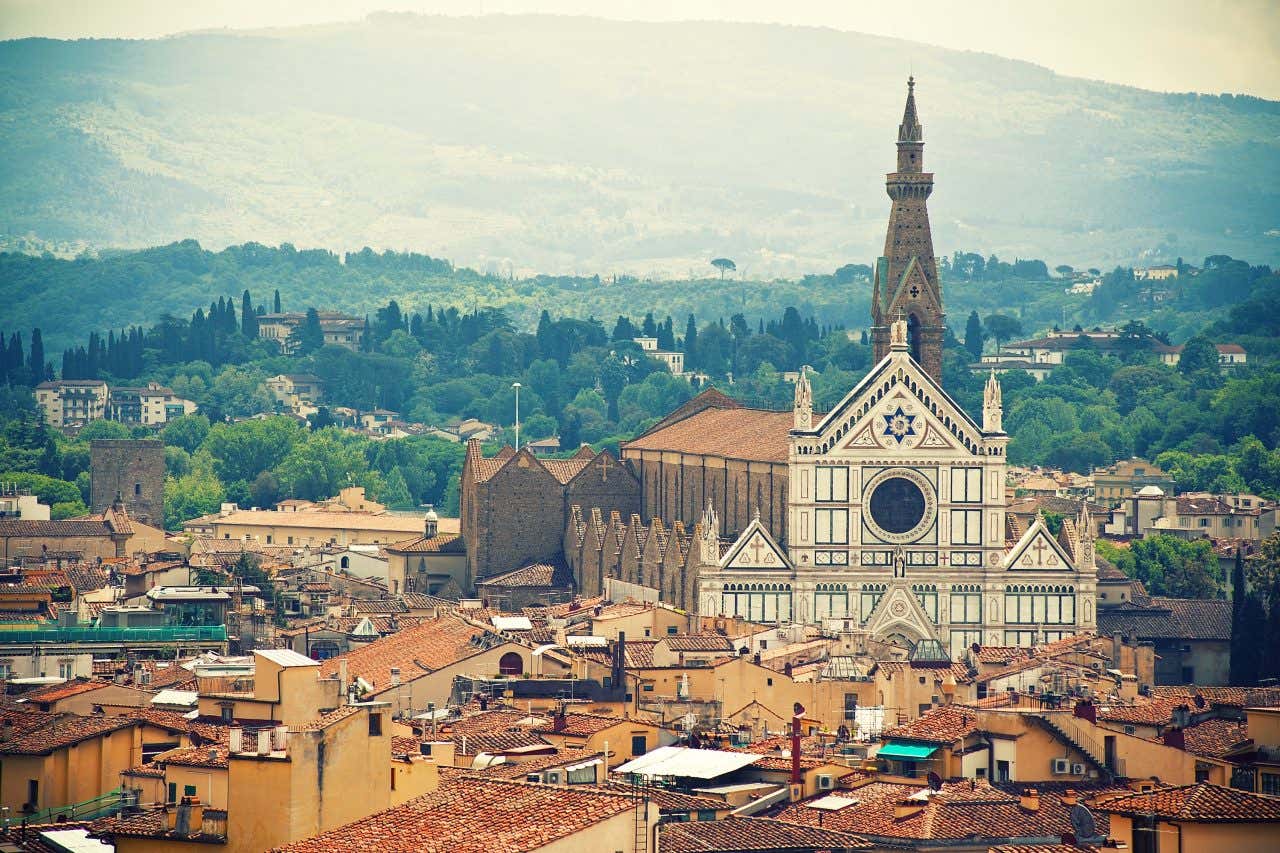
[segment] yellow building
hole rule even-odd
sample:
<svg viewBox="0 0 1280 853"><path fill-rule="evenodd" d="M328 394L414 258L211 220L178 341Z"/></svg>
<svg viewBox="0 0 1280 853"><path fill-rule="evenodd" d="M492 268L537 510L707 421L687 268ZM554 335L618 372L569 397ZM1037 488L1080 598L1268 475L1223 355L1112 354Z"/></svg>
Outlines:
<svg viewBox="0 0 1280 853"><path fill-rule="evenodd" d="M297 725L316 718L324 711L338 707L344 700L344 694L338 678L331 675L321 676L319 662L288 649L271 649L254 651L255 668L252 676L232 676L206 675L197 677L200 717L222 720L225 724L244 723Z"/></svg>
<svg viewBox="0 0 1280 853"><path fill-rule="evenodd" d="M1136 853L1270 853L1280 848L1280 799L1205 783L1165 789L1153 788L1102 802L1097 808L1110 816L1110 835Z"/></svg>
<svg viewBox="0 0 1280 853"><path fill-rule="evenodd" d="M0 803L14 817L87 801L117 787L121 772L142 762L142 725L136 718L70 715L51 717L32 712L39 724L0 742ZM22 725L20 719L10 725Z"/></svg>
<svg viewBox="0 0 1280 853"><path fill-rule="evenodd" d="M308 546L374 544L385 545L403 541L425 531L424 517L414 514L396 514L385 512L364 512L330 508L293 511L244 509L229 504L223 512L191 520L183 525L186 531L223 540L238 540L268 545ZM440 533L458 533L459 520L445 518L438 521Z"/></svg>
<svg viewBox="0 0 1280 853"><path fill-rule="evenodd" d="M366 850L414 850L423 853L442 853L462 849L477 849L477 839L494 838L494 848L510 853L585 853L589 851L636 851L638 833L643 833L645 846L652 850L660 809L652 802L619 792L583 786L555 786L467 776L452 776L435 792L313 838L279 848L280 853L321 853L356 848Z"/></svg>

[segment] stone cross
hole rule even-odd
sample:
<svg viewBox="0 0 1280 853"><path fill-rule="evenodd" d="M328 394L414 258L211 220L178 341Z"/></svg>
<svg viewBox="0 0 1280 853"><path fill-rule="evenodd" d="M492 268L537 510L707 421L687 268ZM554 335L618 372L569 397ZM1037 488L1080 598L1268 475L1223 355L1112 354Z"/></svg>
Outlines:
<svg viewBox="0 0 1280 853"><path fill-rule="evenodd" d="M1042 538L1036 541L1032 548L1036 553L1037 561L1036 566L1044 566L1044 552L1048 547Z"/></svg>

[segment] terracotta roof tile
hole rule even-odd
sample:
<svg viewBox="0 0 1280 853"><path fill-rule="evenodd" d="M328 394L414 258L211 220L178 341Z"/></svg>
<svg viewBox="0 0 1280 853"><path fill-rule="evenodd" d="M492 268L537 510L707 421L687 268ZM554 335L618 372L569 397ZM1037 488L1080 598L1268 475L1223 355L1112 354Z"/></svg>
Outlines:
<svg viewBox="0 0 1280 853"><path fill-rule="evenodd" d="M122 729L138 725L135 720L120 717L64 715L56 718L42 726L37 727L0 742L0 754L23 755L45 755L62 748Z"/></svg>
<svg viewBox="0 0 1280 853"><path fill-rule="evenodd" d="M793 850L820 849L826 851L843 851L870 848L873 844L852 834L774 819L751 817L730 817L716 821L677 822L664 825L660 832L660 847L663 853L728 853L732 851Z"/></svg>
<svg viewBox="0 0 1280 853"><path fill-rule="evenodd" d="M465 543L460 534L454 533L442 533L432 537L419 536L384 546L386 551L397 553L465 553Z"/></svg>
<svg viewBox="0 0 1280 853"><path fill-rule="evenodd" d="M646 724L633 720L628 720L623 718L579 713L565 713L563 728L557 729L555 723L551 720L531 726L531 731L542 734L555 734L569 736L587 737L618 725L630 725L637 726Z"/></svg>
<svg viewBox="0 0 1280 853"><path fill-rule="evenodd" d="M483 777L500 778L518 780L525 780L528 774L561 767L603 757L603 753L580 749L564 749L544 755L537 755L514 762L507 762L493 765L476 772ZM626 789L631 786L621 786Z"/></svg>
<svg viewBox="0 0 1280 853"><path fill-rule="evenodd" d="M622 446L624 456L631 450L670 450L751 461L786 463L789 451L789 433L793 426L792 411L773 411L744 408L723 409L713 408L704 410L665 426L660 426Z"/></svg>
<svg viewBox="0 0 1280 853"><path fill-rule="evenodd" d="M527 587L536 588L571 588L573 583L572 572L562 561L553 562L535 562L503 574L486 577L477 581L477 586Z"/></svg>
<svg viewBox="0 0 1280 853"><path fill-rule="evenodd" d="M199 746L182 747L161 753L154 758L153 762L161 767L168 765L207 768L224 768L228 767L229 751L229 744L211 744Z"/></svg>
<svg viewBox="0 0 1280 853"><path fill-rule="evenodd" d="M95 691L107 687L109 683L101 681L94 681L78 678L63 683L45 686L28 692L19 697L19 700L28 703L52 703L81 694Z"/></svg>
<svg viewBox="0 0 1280 853"><path fill-rule="evenodd" d="M372 695L391 689L391 669L398 666L403 681L409 681L476 654L482 650L473 641L492 632L453 616L444 616L402 630L322 663L320 669L321 677L336 676L341 661L347 662L351 679L359 677L373 685Z"/></svg>
<svg viewBox="0 0 1280 853"><path fill-rule="evenodd" d="M1243 721L1215 718L1203 721L1193 726L1186 727L1182 731L1186 751L1200 756L1220 759L1237 746L1249 740L1247 724Z"/></svg>
<svg viewBox="0 0 1280 853"><path fill-rule="evenodd" d="M516 853L538 849L574 835L612 817L636 808L634 798L593 788L552 786L459 774L443 781L436 791L317 836L275 849L281 853L327 853L334 850L373 849L386 853Z"/></svg>
<svg viewBox="0 0 1280 853"><path fill-rule="evenodd" d="M1157 790L1149 793L1136 793L1108 800L1099 806L1100 811L1124 815L1155 815L1163 819L1196 822L1280 822L1280 798L1262 795L1206 783Z"/></svg>
<svg viewBox="0 0 1280 853"><path fill-rule="evenodd" d="M672 651L721 652L731 652L735 651L734 645L726 636L718 634L678 634L668 636L660 640Z"/></svg>
<svg viewBox="0 0 1280 853"><path fill-rule="evenodd" d="M886 729L883 733L883 738L908 739L943 744L951 744L974 733L978 728L978 715L965 709L948 706L943 706L929 711L904 725Z"/></svg>

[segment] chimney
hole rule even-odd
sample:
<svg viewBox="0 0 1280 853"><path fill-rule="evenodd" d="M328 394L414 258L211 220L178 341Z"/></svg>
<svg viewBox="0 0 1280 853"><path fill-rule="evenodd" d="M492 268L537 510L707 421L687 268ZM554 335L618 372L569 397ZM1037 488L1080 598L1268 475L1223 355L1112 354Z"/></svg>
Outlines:
<svg viewBox="0 0 1280 853"><path fill-rule="evenodd" d="M173 830L174 834L180 837L187 837L200 834L202 830L204 808L198 797L192 796L184 796L176 808Z"/></svg>
<svg viewBox="0 0 1280 853"><path fill-rule="evenodd" d="M229 752L237 755L243 751L243 730L239 727L232 727L229 731Z"/></svg>
<svg viewBox="0 0 1280 853"><path fill-rule="evenodd" d="M1038 811L1040 803L1038 792L1035 788L1027 788L1022 791L1020 797L1019 804L1022 809L1033 812Z"/></svg>
<svg viewBox="0 0 1280 853"><path fill-rule="evenodd" d="M267 755L271 753L271 729L260 729L257 733L257 755Z"/></svg>
<svg viewBox="0 0 1280 853"><path fill-rule="evenodd" d="M895 820L908 818L920 813L924 809L925 801L909 798L897 802L894 807L894 816Z"/></svg>
<svg viewBox="0 0 1280 853"><path fill-rule="evenodd" d="M1062 804L1068 806L1073 806L1079 803L1079 798L1076 790L1068 788L1063 793L1061 799Z"/></svg>
<svg viewBox="0 0 1280 853"><path fill-rule="evenodd" d="M614 659L612 666L612 681L614 690L618 691L621 695L625 695L625 680L626 668L625 661L626 643L625 632L619 631L615 647Z"/></svg>
<svg viewBox="0 0 1280 853"><path fill-rule="evenodd" d="M553 732L561 732L566 728L567 722L565 707L564 702L558 702L552 721L552 728Z"/></svg>
<svg viewBox="0 0 1280 853"><path fill-rule="evenodd" d="M1178 728L1186 728L1190 723L1190 710L1188 706L1184 704L1172 709L1171 718L1171 724Z"/></svg>
<svg viewBox="0 0 1280 853"><path fill-rule="evenodd" d="M1185 751L1185 740L1184 731L1181 727L1171 726L1162 732L1162 742L1167 746Z"/></svg>
<svg viewBox="0 0 1280 853"><path fill-rule="evenodd" d="M1086 699L1079 702L1074 706L1073 715L1077 718L1096 724L1096 708L1092 702Z"/></svg>
<svg viewBox="0 0 1280 853"><path fill-rule="evenodd" d="M340 657L338 674L339 678L339 693L344 695L347 691L347 686L349 682L348 660L344 657Z"/></svg>
<svg viewBox="0 0 1280 853"><path fill-rule="evenodd" d="M273 751L283 752L287 751L287 741L288 727L282 724L275 727L272 731Z"/></svg>
<svg viewBox="0 0 1280 853"><path fill-rule="evenodd" d="M390 670L390 678L391 686L398 687L401 683L401 672L399 667L392 667Z"/></svg>

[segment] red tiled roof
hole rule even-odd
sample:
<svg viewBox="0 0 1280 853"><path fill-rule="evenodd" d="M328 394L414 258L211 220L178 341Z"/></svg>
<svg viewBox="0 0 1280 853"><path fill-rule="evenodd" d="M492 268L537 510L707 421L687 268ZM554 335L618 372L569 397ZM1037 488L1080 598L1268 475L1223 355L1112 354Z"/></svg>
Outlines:
<svg viewBox="0 0 1280 853"><path fill-rule="evenodd" d="M528 729L518 728L514 730L498 731L469 735L454 733L452 737L458 755L477 755L481 753L497 754L515 750L521 750L533 747L545 747L549 750L553 749L551 744Z"/></svg>
<svg viewBox="0 0 1280 853"><path fill-rule="evenodd" d="M793 426L793 413L789 410L781 412L746 408L721 409L711 407L665 426L660 426L621 446L624 457L632 450L667 450L741 460L786 463L789 451L789 433Z"/></svg>
<svg viewBox="0 0 1280 853"><path fill-rule="evenodd" d="M1101 811L1124 815L1154 815L1162 819L1195 822L1280 822L1280 798L1252 793L1202 782L1196 784L1158 790L1148 793L1136 793L1108 800L1098 806Z"/></svg>
<svg viewBox="0 0 1280 853"><path fill-rule="evenodd" d="M162 767L168 765L209 768L224 768L228 767L229 751L229 744L210 744L206 745L176 748L159 754L153 759L154 763Z"/></svg>
<svg viewBox="0 0 1280 853"><path fill-rule="evenodd" d="M4 519L0 521L0 538L38 537L43 538L82 537L104 537L111 535L111 530L103 521L72 519L54 520Z"/></svg>
<svg viewBox="0 0 1280 853"><path fill-rule="evenodd" d="M1243 721L1215 718L1203 721L1193 726L1186 727L1182 731L1186 751L1205 757L1220 759L1237 746L1249 740L1247 724Z"/></svg>
<svg viewBox="0 0 1280 853"><path fill-rule="evenodd" d="M400 805L308 839L277 848L278 853L330 853L335 850L371 849L384 853L518 853L538 849L574 835L612 817L636 808L635 798L593 788L541 785L459 774L443 782L436 791Z"/></svg>
<svg viewBox="0 0 1280 853"><path fill-rule="evenodd" d="M852 834L774 819L753 817L730 817L723 820L669 823L660 829L660 849L665 853L731 853L735 851L788 850L806 850L843 851L870 848L871 843Z"/></svg>
<svg viewBox="0 0 1280 853"><path fill-rule="evenodd" d="M63 715L42 726L37 727L0 742L0 754L27 755L47 755L58 749L64 748L86 740L137 725L137 721L123 717Z"/></svg>
<svg viewBox="0 0 1280 853"><path fill-rule="evenodd" d="M107 682L82 679L74 679L63 683L45 686L28 692L19 697L21 701L32 703L52 703L81 694L98 690L108 686Z"/></svg>
<svg viewBox="0 0 1280 853"><path fill-rule="evenodd" d="M433 537L420 536L404 540L384 546L385 551L397 553L465 553L465 543L460 534L452 533L441 533Z"/></svg>
<svg viewBox="0 0 1280 853"><path fill-rule="evenodd" d="M672 651L688 651L731 652L735 651L733 643L726 636L718 634L678 634L668 636L660 640Z"/></svg>
<svg viewBox="0 0 1280 853"><path fill-rule="evenodd" d="M340 721L362 712L362 706L349 704L338 707L319 717L300 725L292 730L302 732L320 731Z"/></svg>
<svg viewBox="0 0 1280 853"><path fill-rule="evenodd" d="M533 588L571 587L573 582L572 572L562 562L536 562L503 574L486 577L476 582L476 586L528 587Z"/></svg>
<svg viewBox="0 0 1280 853"><path fill-rule="evenodd" d="M590 457L576 456L569 459L549 459L545 458L539 460L543 467L561 484L566 484L585 468L591 461Z"/></svg>
<svg viewBox="0 0 1280 853"><path fill-rule="evenodd" d="M373 695L391 689L391 669L398 666L403 681L409 681L479 653L481 649L472 641L490 632L454 616L443 616L437 620L425 621L323 662L319 670L322 678L338 674L340 662L346 660L351 678L361 677L373 686Z"/></svg>
<svg viewBox="0 0 1280 853"><path fill-rule="evenodd" d="M943 706L929 711L906 724L885 730L882 737L916 740L942 744L951 744L974 733L978 728L977 714L970 712L965 709L948 706Z"/></svg>
<svg viewBox="0 0 1280 853"><path fill-rule="evenodd" d="M551 720L531 726L531 731L542 734L555 734L569 736L587 737L618 725L630 725L634 726L649 725L638 721L615 717L577 713L565 713L563 728L557 729Z"/></svg>
<svg viewBox="0 0 1280 853"><path fill-rule="evenodd" d="M534 756L514 762L508 762L492 765L477 772L480 776L518 780L524 780L528 774L603 757L603 753L593 752L583 749L564 749L547 754ZM619 786L627 790L631 786Z"/></svg>

